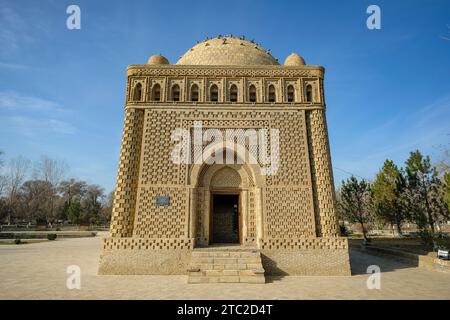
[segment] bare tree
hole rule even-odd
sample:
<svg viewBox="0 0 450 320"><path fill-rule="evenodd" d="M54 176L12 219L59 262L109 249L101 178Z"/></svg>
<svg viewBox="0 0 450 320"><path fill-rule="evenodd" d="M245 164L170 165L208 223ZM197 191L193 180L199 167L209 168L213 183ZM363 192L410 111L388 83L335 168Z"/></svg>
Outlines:
<svg viewBox="0 0 450 320"><path fill-rule="evenodd" d="M36 164L34 170L34 175L36 180L41 180L47 183L48 187L47 196L48 202L47 217L47 222L53 221L55 214L55 199L57 195L58 186L64 177L68 169L67 164L63 161L52 159L46 156L41 156L41 158Z"/></svg>
<svg viewBox="0 0 450 320"><path fill-rule="evenodd" d="M439 149L442 149L442 152L441 159L437 162L436 167L440 176L441 176L447 173L450 173L450 143L448 143L447 146L439 146ZM450 137L450 134L447 135Z"/></svg>
<svg viewBox="0 0 450 320"><path fill-rule="evenodd" d="M4 162L2 158L3 153L4 152L0 151L0 199L2 196L4 191L5 191L7 180L6 182L6 177L3 172L2 169Z"/></svg>
<svg viewBox="0 0 450 320"><path fill-rule="evenodd" d="M8 206L7 221L10 225L12 213L16 210L15 206L17 202L17 196L20 188L29 170L30 166L30 161L26 159L21 156L10 160L6 175L6 187Z"/></svg>
<svg viewBox="0 0 450 320"><path fill-rule="evenodd" d="M340 190L340 195L338 205L338 213L341 219L354 223L359 223L363 233L364 240L367 241L367 224L373 221L371 190L371 185L363 178L360 182L353 175L345 181L343 181Z"/></svg>
<svg viewBox="0 0 450 320"><path fill-rule="evenodd" d="M104 193L104 189L97 185L89 185L87 188L85 197L83 201L84 218L85 222L94 223L98 223L100 217L102 205L105 196Z"/></svg>
<svg viewBox="0 0 450 320"><path fill-rule="evenodd" d="M7 184L7 180L5 175L1 174L0 175L0 196L1 198L3 194L6 189Z"/></svg>
<svg viewBox="0 0 450 320"><path fill-rule="evenodd" d="M61 195L65 203L66 201L69 207L75 197L79 202L86 192L87 187L87 183L86 182L77 180L73 178L72 178L68 180L61 181L59 185L58 190Z"/></svg>
<svg viewBox="0 0 450 320"><path fill-rule="evenodd" d="M36 164L34 170L34 176L40 180L45 181L50 183L54 186L57 186L64 177L68 169L68 167L65 161L63 161L52 159L46 156L41 156L40 160Z"/></svg>
<svg viewBox="0 0 450 320"><path fill-rule="evenodd" d="M20 200L23 213L23 218L29 221L33 221L35 218L37 221L46 219L46 210L48 206L47 202L48 198L47 196L49 188L49 183L41 180L29 180L24 182L20 188Z"/></svg>
<svg viewBox="0 0 450 320"><path fill-rule="evenodd" d="M114 200L114 195L115 193L113 189L106 197L105 197L102 205L101 216L101 221L105 223L110 221L112 213L112 209Z"/></svg>

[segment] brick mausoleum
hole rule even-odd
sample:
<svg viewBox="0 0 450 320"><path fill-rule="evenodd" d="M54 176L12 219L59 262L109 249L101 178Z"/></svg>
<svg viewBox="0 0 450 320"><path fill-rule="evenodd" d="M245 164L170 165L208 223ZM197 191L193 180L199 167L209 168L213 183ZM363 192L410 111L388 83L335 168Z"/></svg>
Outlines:
<svg viewBox="0 0 450 320"><path fill-rule="evenodd" d="M227 36L204 40L191 48L174 65L161 55L152 56L146 65L128 65L124 125L110 235L105 240L99 268L99 274L187 274L190 282L264 282L264 275L350 275L350 269L347 239L339 237L335 206L335 197L325 112L324 67L305 65L303 58L292 53L282 65L266 50L259 45L241 38ZM177 132L182 132L181 161L174 161ZM234 160L220 162L216 159Z"/></svg>

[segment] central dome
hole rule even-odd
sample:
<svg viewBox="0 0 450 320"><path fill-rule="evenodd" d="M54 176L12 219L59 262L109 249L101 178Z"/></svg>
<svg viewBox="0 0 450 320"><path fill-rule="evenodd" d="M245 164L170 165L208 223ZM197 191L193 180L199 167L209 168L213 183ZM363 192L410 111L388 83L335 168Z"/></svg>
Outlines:
<svg viewBox="0 0 450 320"><path fill-rule="evenodd" d="M268 51L257 44L243 39L244 38L226 37L217 37L219 38L208 39L196 45L190 49L178 60L177 65L223 65L227 66L250 65L279 65L276 59Z"/></svg>

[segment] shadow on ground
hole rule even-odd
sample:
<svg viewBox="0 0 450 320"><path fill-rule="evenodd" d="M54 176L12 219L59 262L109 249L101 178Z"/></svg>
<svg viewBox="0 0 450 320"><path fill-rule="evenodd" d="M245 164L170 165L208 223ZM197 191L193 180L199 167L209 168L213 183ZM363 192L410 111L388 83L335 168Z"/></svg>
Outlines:
<svg viewBox="0 0 450 320"><path fill-rule="evenodd" d="M367 268L372 265L380 266L381 272L391 272L396 270L410 268L414 268L418 267L418 261L410 261L398 259L394 257L386 256L378 256L370 254L355 248L350 247L349 251L351 270L351 274L354 275L367 274Z"/></svg>

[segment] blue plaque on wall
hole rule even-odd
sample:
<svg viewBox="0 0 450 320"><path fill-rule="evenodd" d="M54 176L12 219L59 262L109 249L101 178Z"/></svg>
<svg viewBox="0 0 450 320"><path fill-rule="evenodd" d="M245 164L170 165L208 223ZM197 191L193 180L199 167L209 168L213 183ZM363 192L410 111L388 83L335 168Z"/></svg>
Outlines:
<svg viewBox="0 0 450 320"><path fill-rule="evenodd" d="M166 195L162 196L156 196L156 205L159 206L168 206L170 201L170 197Z"/></svg>

